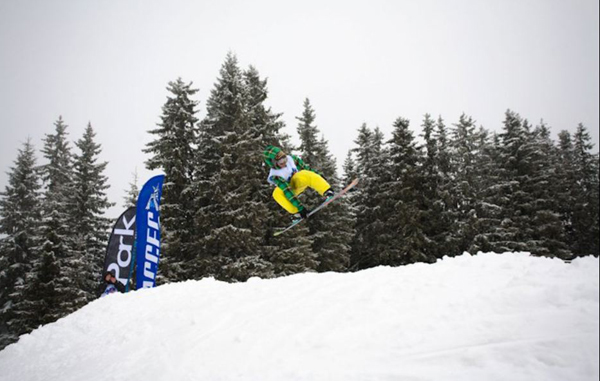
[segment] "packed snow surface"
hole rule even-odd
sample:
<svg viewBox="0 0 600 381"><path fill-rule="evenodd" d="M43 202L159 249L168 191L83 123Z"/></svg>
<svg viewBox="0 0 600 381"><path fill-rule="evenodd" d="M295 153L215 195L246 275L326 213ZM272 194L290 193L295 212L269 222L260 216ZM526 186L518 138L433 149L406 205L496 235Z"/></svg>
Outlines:
<svg viewBox="0 0 600 381"><path fill-rule="evenodd" d="M304 274L269 280L251 279L246 283L229 284L209 279L166 285L153 289L109 296L95 301L72 315L36 330L0 352L0 380L22 381L35 380L79 381L84 380L278 380L407 380L511 380L599 380L599 260L593 257L581 258L568 263L555 259L533 257L525 253L507 253L445 258L434 264L416 264L397 268L381 267L355 273Z"/></svg>

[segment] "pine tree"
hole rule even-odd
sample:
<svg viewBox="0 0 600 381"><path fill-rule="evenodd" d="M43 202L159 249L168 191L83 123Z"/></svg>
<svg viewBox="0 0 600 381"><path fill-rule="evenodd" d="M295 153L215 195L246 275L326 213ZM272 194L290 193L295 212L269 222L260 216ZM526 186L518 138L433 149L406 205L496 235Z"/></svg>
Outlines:
<svg viewBox="0 0 600 381"><path fill-rule="evenodd" d="M552 168L552 153L549 149L548 137L539 136L537 131L532 129L528 121L508 109L504 123L504 132L500 135L501 141L499 153L499 183L495 188L502 197L497 197L498 205L501 209L501 224L496 230L494 250L499 252L510 251L527 251L535 254L552 255L562 254L558 244L561 235L558 220L547 206L553 197L548 185L550 174L547 168ZM546 236L558 236L558 240L553 238L548 240ZM541 229L547 230L542 233Z"/></svg>
<svg viewBox="0 0 600 381"><path fill-rule="evenodd" d="M299 235L298 246L290 245L285 241L290 237L273 238L274 229L281 226L281 221L287 221L287 213L283 211L279 205L272 200L273 187L266 181L266 176L262 152L267 145L274 145L282 147L286 152L291 152L288 136L281 133L284 123L280 120L281 114L275 113L264 104L268 96L267 79L261 79L258 70L251 65L247 70L243 71L249 126L247 141L248 156L252 160L246 171L247 178L245 186L252 201L254 214L251 218L254 232L260 239L256 253L238 260L246 270L246 277L255 276L266 278L287 273L294 270L284 265L284 257L289 256L289 263L292 267L297 263L302 263L304 254L310 259L309 251L305 248L310 246L306 238L306 231L302 229L295 233ZM306 266L311 269L316 266L311 263Z"/></svg>
<svg viewBox="0 0 600 381"><path fill-rule="evenodd" d="M437 155L436 157L438 190L437 195L438 199L434 205L438 212L440 225L436 240L438 244L444 246L438 255L445 255L452 256L461 254L458 218L456 195L454 192L455 174L453 170L451 158L451 147L446 126L441 116L439 116L436 125L435 135Z"/></svg>
<svg viewBox="0 0 600 381"><path fill-rule="evenodd" d="M478 134L479 138L478 140L479 154L476 161L477 193L478 194L475 209L475 213L472 219L473 238L470 243L467 251L473 254L480 252L491 252L495 250L495 242L500 241L502 232L502 221L503 207L505 200L505 183L501 180L500 159L500 137L496 134L490 137L488 132L485 129L481 128Z"/></svg>
<svg viewBox="0 0 600 381"><path fill-rule="evenodd" d="M41 185L37 170L34 148L29 139L19 151L15 164L8 176L8 183L4 192L0 193L0 234L6 235L0 240L0 350L17 339L19 335L25 332L18 329L23 318L14 307L25 299L24 290L27 275L31 270L36 254L36 248L39 244L38 227L41 214L39 197Z"/></svg>
<svg viewBox="0 0 600 381"><path fill-rule="evenodd" d="M196 107L198 103L192 99L198 90L192 87L192 83L187 84L179 77L175 82L169 82L167 89L170 94L162 109L161 121L155 130L148 131L157 138L148 144L144 152L153 154L146 164L149 170L160 169L165 172L165 180L161 202L161 224L163 233L161 247L161 265L159 269L159 282L165 282L182 280L188 277L184 263L192 257L192 245L194 234L193 226L194 200L195 196L192 188L195 156L195 146L197 139L196 123L198 122Z"/></svg>
<svg viewBox="0 0 600 381"><path fill-rule="evenodd" d="M559 133L559 137L557 151L559 165L556 169L557 187L556 204L565 233L565 241L570 250L573 251L574 243L576 238L573 228L574 209L573 207L576 203L576 174L573 143L571 134L564 130Z"/></svg>
<svg viewBox="0 0 600 381"><path fill-rule="evenodd" d="M222 245L226 245L227 236L223 230L225 223L220 220L223 213L223 206L216 193L226 193L228 189L218 189L217 185L223 165L224 149L223 139L228 135L235 136L234 127L237 123L245 123L240 120L244 114L244 94L242 74L239 68L237 58L230 52L220 70L220 75L207 101L207 114L200 124L200 137L196 173L196 183L197 203L196 220L198 232L197 245L195 251L200 257L196 259L195 268L204 275L219 275L212 272L221 270L222 264L217 270L208 264L218 261L230 260L230 254L221 250ZM228 151L233 150L230 146Z"/></svg>
<svg viewBox="0 0 600 381"><path fill-rule="evenodd" d="M456 212L456 225L457 237L459 241L458 252L462 253L467 250L473 240L476 233L473 227L476 223L476 208L480 195L477 187L479 180L477 166L477 160L479 155L478 138L476 130L475 122L472 118L463 113L460 117L459 122L455 124L452 133L452 140L450 144L452 151L452 169L455 175L454 185L451 190L454 201L454 205Z"/></svg>
<svg viewBox="0 0 600 381"><path fill-rule="evenodd" d="M343 166L343 170L344 176L342 180L343 184L348 184L359 176L356 169L356 164L354 159L352 155L352 151L349 151L344 162ZM354 194L354 190L352 190L351 194Z"/></svg>
<svg viewBox="0 0 600 381"><path fill-rule="evenodd" d="M351 169L346 169L346 174L351 170L359 180L360 186L354 189L350 197L352 204L352 209L355 215L355 235L352 242L351 257L351 269L362 269L371 267L377 265L378 259L369 250L369 240L370 236L366 231L366 226L373 222L369 214L368 197L375 185L372 179L373 174L372 170L373 162L372 158L376 157L373 131L367 127L364 122L358 130L358 135L354 142L356 147L349 152L346 163L351 163ZM356 161L352 157L352 153L356 157Z"/></svg>
<svg viewBox="0 0 600 381"><path fill-rule="evenodd" d="M209 246L209 241L212 229L212 216L216 215L218 206L213 200L214 189L213 185L216 174L219 170L219 153L216 138L219 134L216 124L207 117L199 123L199 143L195 162L194 181L193 186L195 197L194 220L195 238L196 242L193 246L194 257L188 265L191 279L197 279L207 276L217 277L221 268L218 250Z"/></svg>
<svg viewBox="0 0 600 381"><path fill-rule="evenodd" d="M236 262L258 254L261 237L256 235L255 216L256 212L251 183L257 180L252 174L261 157L260 145L255 141L247 106L247 94L242 72L237 65L237 59L227 60L224 69L223 83L225 92L218 94L221 102L217 105L217 109L209 108L208 112L212 118L215 111L224 116L216 115L221 131L216 137L219 156L219 171L215 173L212 186L214 193L212 199L218 211L210 221L211 233L208 239L208 247L227 259L228 263L224 267L227 273L231 267L237 267Z"/></svg>
<svg viewBox="0 0 600 381"><path fill-rule="evenodd" d="M137 205L137 201L139 194L138 181L139 183L138 173L136 168L133 173L131 182L129 184L129 188L126 192L126 194L123 199L124 199L123 208L135 207Z"/></svg>
<svg viewBox="0 0 600 381"><path fill-rule="evenodd" d="M556 201L560 190L557 186L558 182L556 175L557 169L560 165L555 147L551 139L549 129L543 121L532 131L531 136L523 150L529 152L529 173L522 180L522 188L529 194L528 198L529 202L524 204L524 212L529 218L529 222L524 221L530 228L531 240L528 244L528 250L534 254L549 256L556 256L568 259L571 255L567 245L563 226L560 217L560 211L557 207Z"/></svg>
<svg viewBox="0 0 600 381"><path fill-rule="evenodd" d="M109 202L106 194L108 178L103 174L108 162L98 162L98 157L101 152L101 146L95 140L96 135L90 123L89 123L81 139L75 143L81 152L74 155L74 172L73 183L75 202L73 216L77 227L75 245L76 256L83 262L78 277L80 281L80 288L85 291L89 302L96 298L96 289L100 280L103 266L110 222L104 215L113 204Z"/></svg>
<svg viewBox="0 0 600 381"><path fill-rule="evenodd" d="M419 171L419 165L421 153L409 128L409 120L399 117L394 123L392 137L389 143L390 170L391 180L384 191L388 207L384 210L390 217L386 227L394 233L389 249L384 252L388 257L384 263L395 266L418 262L430 262L435 261L435 257L426 250L427 239L422 222L422 212L420 207L423 203L422 198L423 191L422 186L423 181Z"/></svg>
<svg viewBox="0 0 600 381"><path fill-rule="evenodd" d="M194 262L197 276L212 275L227 280L244 280L253 275L270 276L279 270L268 265L279 249L277 240L272 239L272 229L263 222L272 217L275 210L265 178L262 153L266 144L276 144L281 137L278 132L282 124L278 120L278 115L271 112L263 104L267 94L266 83L253 67L243 73L234 54L229 53L221 69L220 75L207 102L207 114L200 124L200 139L196 172L197 206L196 221L199 233L196 250L199 255ZM295 257L304 251L291 250ZM308 267L304 270L315 269Z"/></svg>
<svg viewBox="0 0 600 381"><path fill-rule="evenodd" d="M13 285L6 270L0 270L0 301L2 309L0 309L0 350L17 340L18 335L13 332L9 327L8 320L13 308L13 303L4 301L8 299L11 292L9 288ZM0 268L5 269L9 268L10 255L5 245L4 240L0 239Z"/></svg>
<svg viewBox="0 0 600 381"><path fill-rule="evenodd" d="M73 156L67 136L67 127L61 116L55 124L55 134L46 135L42 152L48 163L42 167L45 188L44 197L42 225L41 230L43 235L42 252L41 257L42 263L34 269L34 273L46 280L44 270L51 269L47 274L55 274L54 268L58 269L58 276L52 279L52 285L42 284L42 288L49 287L53 290L46 295L57 297L53 300L44 300L49 309L47 321L53 321L72 312L86 304L87 296L78 281L80 272L84 264L80 255L75 251L76 243L75 233L78 228L74 213L76 202L74 195L74 179ZM49 263L56 259L56 264Z"/></svg>
<svg viewBox="0 0 600 381"><path fill-rule="evenodd" d="M536 189L535 179L538 178L538 170L535 163L537 146L531 124L527 119L523 119L523 125L524 136L520 150L520 164L518 170L516 179L519 184L518 191L515 195L515 199L518 210L515 220L520 232L521 241L524 245L524 250L536 254L546 249L540 249L540 243L535 240L535 227L531 224L536 212L535 187Z"/></svg>
<svg viewBox="0 0 600 381"><path fill-rule="evenodd" d="M448 131L443 118L439 115L436 125L436 133L438 160L439 172L445 177L450 177L452 172L451 153L451 147L448 135Z"/></svg>
<svg viewBox="0 0 600 381"><path fill-rule="evenodd" d="M355 228L357 221L357 189L365 184L359 184L359 187L355 187L348 192L344 198L344 202L346 203L348 210L348 226L351 227L353 234L349 241L350 246L349 251L350 260L349 264L349 268L353 266L352 258L353 254L353 245L357 233ZM347 185L351 183L355 179L359 179L357 165L353 157L352 150L349 150L343 164L343 171L342 184Z"/></svg>
<svg viewBox="0 0 600 381"><path fill-rule="evenodd" d="M315 112L308 98L305 98L303 105L303 111L301 116L296 118L299 122L297 127L297 131L300 139L300 145L299 150L304 161L313 165L316 166L318 161L322 158L318 156L320 147L319 138L319 129L314 123L316 119Z"/></svg>
<svg viewBox="0 0 600 381"><path fill-rule="evenodd" d="M422 190L420 208L420 222L423 227L426 240L423 250L426 255L430 257L440 258L446 255L455 253L455 248L450 245L453 241L450 237L451 217L448 213L448 200L443 199L444 193L442 187L448 183L442 171L442 166L450 164L446 162L442 163L440 153L444 153L447 160L447 152L441 151L435 131L436 124L429 114L426 114L422 125L424 144L424 154L421 160L420 170L421 182L420 186ZM437 128L441 129L443 144L447 145L444 127L438 124Z"/></svg>
<svg viewBox="0 0 600 381"><path fill-rule="evenodd" d="M496 231L495 240L493 244L495 252L520 251L528 251L530 242L532 238L530 229L528 225L528 217L524 208L526 203L529 202L529 196L523 188L523 180L529 171L529 151L523 149L528 140L527 123L514 111L506 110L503 128L503 132L500 136L501 141L499 162L500 174L499 183L496 189L502 196L498 198L502 210L500 227Z"/></svg>
<svg viewBox="0 0 600 381"><path fill-rule="evenodd" d="M373 131L367 127L366 123L363 123L359 129L357 138L354 142L357 147L352 151L355 153L356 157L357 174L362 177L370 176L369 170L369 166L378 153L374 149L375 144L374 141Z"/></svg>
<svg viewBox="0 0 600 381"><path fill-rule="evenodd" d="M300 225L287 233L278 237L273 241L276 246L276 251L272 251L265 257L273 266L273 272L275 276L286 276L301 273L317 271L319 264L317 256L312 250L312 242L309 237L309 228L305 223L304 226ZM287 221L282 216L280 220Z"/></svg>
<svg viewBox="0 0 600 381"><path fill-rule="evenodd" d="M593 147L590 136L584 125L580 123L573 137L573 161L575 174L574 193L574 199L575 203L572 205L573 215L572 226L574 235L573 252L579 256L583 256L592 254L598 256L599 241L599 232L598 228L599 216L598 169L598 157L590 152Z"/></svg>
<svg viewBox="0 0 600 381"><path fill-rule="evenodd" d="M423 178L423 188L426 198L432 200L437 198L437 191L439 183L438 172L439 174L438 163L438 159L437 140L434 135L435 123L430 114L425 114L422 126L423 133L421 135L424 141L423 147L424 153L422 160L421 171Z"/></svg>
<svg viewBox="0 0 600 381"><path fill-rule="evenodd" d="M356 216L355 236L352 242L351 269L356 270L367 268L383 264L391 264L391 260L387 253L394 244L395 231L389 228L389 221L391 217L393 207L386 193L391 181L391 174L388 149L384 145L384 137L379 127L372 131L363 124L359 130L358 138L354 142L359 146L353 150L356 155L356 167L360 180L359 186L352 198L354 211Z"/></svg>
<svg viewBox="0 0 600 381"><path fill-rule="evenodd" d="M27 282L23 289L23 297L15 307L19 315L19 319L16 321L15 330L20 334L28 333L42 325L49 324L66 315L70 311L66 309L56 308L65 305L64 298L65 283L61 278L65 272L60 267L60 261L55 255L55 247L52 241L47 240L41 248L41 257L35 261L35 264L32 270L27 276Z"/></svg>
<svg viewBox="0 0 600 381"><path fill-rule="evenodd" d="M23 291L25 298L15 308L22 317L17 328L21 332L27 332L42 324L52 322L76 310L87 302L86 293L80 288L79 275L83 264L75 250L75 238L74 234L77 230L74 217L75 203L73 181L73 158L67 138L67 127L61 116L55 124L55 134L45 135L43 153L48 163L41 167L44 184L44 192L41 223L39 229L41 235L40 246L35 250L39 253L33 264L33 271L28 275Z"/></svg>
<svg viewBox="0 0 600 381"><path fill-rule="evenodd" d="M351 217L347 203L342 199L319 212L319 216L309 219L308 223L312 245L312 251L316 254L319 264L318 271L346 271L349 264L349 244L352 235L351 226ZM300 140L300 154L304 161L314 169L320 172L329 183L333 189L340 190L341 184L337 174L336 163L329 151L327 141L322 137L320 141L318 137L319 129L315 124L316 116L308 98L304 102L304 109L301 117L296 117L299 122L297 129ZM314 191L303 195L308 205L318 205L324 200Z"/></svg>

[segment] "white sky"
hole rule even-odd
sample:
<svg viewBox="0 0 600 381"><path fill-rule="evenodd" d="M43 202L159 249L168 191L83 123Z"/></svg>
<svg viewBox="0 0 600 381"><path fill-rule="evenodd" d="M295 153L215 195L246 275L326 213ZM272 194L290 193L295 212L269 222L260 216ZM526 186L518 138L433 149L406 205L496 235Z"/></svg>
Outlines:
<svg viewBox="0 0 600 381"><path fill-rule="evenodd" d="M200 118L205 114L205 104L228 50L236 53L242 68L254 65L269 82L269 106L283 114L287 132L294 137L304 98L309 97L316 112L318 124L340 165L363 122L382 129L388 138L393 121L400 116L408 118L419 135L423 114L441 115L450 126L464 111L487 129L500 131L505 109L512 109L536 124L543 118L552 128L554 138L561 129L574 130L580 121L589 129L597 152L599 117L599 8L597 0L529 0L295 1L272 0L248 1L200 1L0 0L0 190L4 190L8 172L22 143L30 136L39 151L45 133L53 133L53 124L62 114L73 141L80 138L87 123L91 122L104 149L102 159L110 162L107 171L111 186L108 197L119 205L109 213L115 216L121 211L122 197L137 166L141 183L149 177L141 150L152 137L146 132L155 127L167 96L166 83L180 77L198 88Z"/></svg>

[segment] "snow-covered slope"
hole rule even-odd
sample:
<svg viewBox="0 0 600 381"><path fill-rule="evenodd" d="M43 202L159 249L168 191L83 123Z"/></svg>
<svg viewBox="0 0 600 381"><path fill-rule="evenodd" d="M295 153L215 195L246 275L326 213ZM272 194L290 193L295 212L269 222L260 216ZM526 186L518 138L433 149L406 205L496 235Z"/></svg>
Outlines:
<svg viewBox="0 0 600 381"><path fill-rule="evenodd" d="M154 289L106 297L55 323L41 328L0 352L0 380L22 381L35 380L79 381L84 380L410 380L597 380L599 371L599 260L592 257L578 259L569 264L557 260L534 257L521 253L467 255L442 260L432 265L418 264L397 268L382 267L351 274L305 274L270 280L252 279L245 283L228 284L209 279L162 286Z"/></svg>

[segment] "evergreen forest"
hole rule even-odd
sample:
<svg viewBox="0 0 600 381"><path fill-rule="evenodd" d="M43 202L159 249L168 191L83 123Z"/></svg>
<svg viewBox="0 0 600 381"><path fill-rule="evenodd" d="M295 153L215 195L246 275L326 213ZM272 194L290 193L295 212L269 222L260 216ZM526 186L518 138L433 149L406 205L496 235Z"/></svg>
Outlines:
<svg viewBox="0 0 600 381"><path fill-rule="evenodd" d="M166 175L161 205L162 242L158 284L210 277L227 282L242 282L252 277L271 278L306 272L351 272L378 266L399 266L419 262L432 263L443 257L482 252L524 252L566 260L599 253L599 159L585 125L551 136L550 128L543 120L534 123L510 109L497 117L502 131L492 132L464 113L456 122L426 114L420 121L410 121L400 115L390 125L388 137L376 126L347 126L347 133L356 137L340 168L317 124L318 112L306 98L296 126L285 126L281 115L267 106L268 84L255 67L241 68L235 53L229 53L204 105L204 118L199 117L201 103L195 99L198 90L180 78L169 83L157 126L148 130L153 140L145 147L147 169L162 171ZM113 204L105 194L110 184L92 123L81 137L71 142L66 121L59 116L39 152L30 139L21 146L8 175L8 184L0 194L0 349L41 325L56 321L97 298L111 221L104 215ZM272 199L273 186L267 183L268 168L264 165L263 150L269 144L299 156L322 174L337 191L357 177L360 184L351 192L287 233L274 238L273 233L291 222L290 215ZM310 189L299 198L309 209L318 205L323 199ZM124 193L125 205L135 205L138 182L136 178ZM297 134L299 144L293 145L289 128Z"/></svg>

